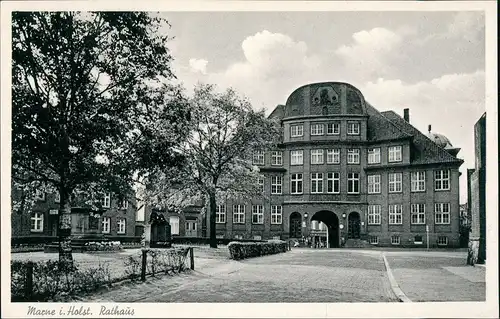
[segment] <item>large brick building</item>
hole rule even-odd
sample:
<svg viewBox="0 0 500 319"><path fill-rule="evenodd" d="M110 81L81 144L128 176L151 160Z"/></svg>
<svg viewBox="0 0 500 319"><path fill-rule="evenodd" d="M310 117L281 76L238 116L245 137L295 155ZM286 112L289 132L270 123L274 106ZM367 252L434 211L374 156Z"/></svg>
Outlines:
<svg viewBox="0 0 500 319"><path fill-rule="evenodd" d="M474 130L475 152L475 169L467 169L468 199L468 203L471 216L471 232L469 238L469 245L468 264L484 263L486 259L486 113L484 113L475 125Z"/></svg>
<svg viewBox="0 0 500 319"><path fill-rule="evenodd" d="M345 240L346 246L362 244L426 247L428 238L430 246L459 246L459 167L464 162L456 157L460 149L453 147L446 137L429 132L426 136L410 124L409 112L406 108L403 118L393 111L379 112L367 102L359 90L347 83L330 82L305 85L295 90L289 97L285 105L278 105L270 116L281 120L283 131L283 140L279 148L270 152L256 152L253 159L254 164L259 166L264 178L259 182L267 196L266 200L256 199L248 202L232 201L221 203L217 208L216 229L218 237L265 239L279 238L328 237L330 247L339 247Z"/></svg>

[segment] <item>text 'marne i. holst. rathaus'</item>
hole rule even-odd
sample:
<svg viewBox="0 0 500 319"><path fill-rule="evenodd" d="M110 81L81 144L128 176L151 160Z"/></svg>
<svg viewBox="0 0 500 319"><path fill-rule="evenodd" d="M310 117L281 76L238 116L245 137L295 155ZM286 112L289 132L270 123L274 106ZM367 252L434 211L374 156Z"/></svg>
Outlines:
<svg viewBox="0 0 500 319"><path fill-rule="evenodd" d="M305 85L295 90L289 97L285 105L278 105L269 116L281 119L284 137L278 149L267 152L255 152L252 163L259 166L264 177L259 182L268 199L256 199L248 202L228 201L217 207L216 226L218 238L281 239L295 238L326 242L328 238L329 247L352 247L369 245L426 247L428 242L430 247L443 246L454 247L459 245L459 167L464 161L456 157L460 148L455 148L445 136L429 132L425 135L410 124L409 110L405 108L403 118L392 111L380 112L368 103L358 89L348 83L326 82Z"/></svg>

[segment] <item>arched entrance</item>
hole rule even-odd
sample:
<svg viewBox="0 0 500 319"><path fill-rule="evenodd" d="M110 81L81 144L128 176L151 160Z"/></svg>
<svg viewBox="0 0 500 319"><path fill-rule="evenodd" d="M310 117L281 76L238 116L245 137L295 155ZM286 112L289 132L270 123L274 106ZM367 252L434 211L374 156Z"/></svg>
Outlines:
<svg viewBox="0 0 500 319"><path fill-rule="evenodd" d="M302 236L302 227L301 214L297 212L293 212L290 216L289 234L290 238L301 238Z"/></svg>
<svg viewBox="0 0 500 319"><path fill-rule="evenodd" d="M358 212L351 212L348 217L348 238L351 239L359 239L360 237L360 232L361 228L360 221L360 216Z"/></svg>
<svg viewBox="0 0 500 319"><path fill-rule="evenodd" d="M339 242L339 222L338 218L336 214L330 211L320 211L316 213L312 216L311 220L314 220L322 222L327 226L328 232L328 236L329 248L336 248L340 247Z"/></svg>

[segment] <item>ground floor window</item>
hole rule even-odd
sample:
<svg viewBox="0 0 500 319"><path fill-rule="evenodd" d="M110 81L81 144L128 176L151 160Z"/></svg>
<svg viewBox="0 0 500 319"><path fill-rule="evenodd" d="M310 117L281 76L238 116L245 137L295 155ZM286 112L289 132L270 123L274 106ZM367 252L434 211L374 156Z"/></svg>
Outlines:
<svg viewBox="0 0 500 319"><path fill-rule="evenodd" d="M44 218L43 213L38 212L34 212L31 217L31 232L43 232L43 220Z"/></svg>
<svg viewBox="0 0 500 319"><path fill-rule="evenodd" d="M421 235L416 235L414 239L414 244L421 244L423 243L423 239Z"/></svg>
<svg viewBox="0 0 500 319"><path fill-rule="evenodd" d="M226 221L226 206L224 205L217 205L216 208L216 223L225 223Z"/></svg>
<svg viewBox="0 0 500 319"><path fill-rule="evenodd" d="M372 244L378 244L379 242L378 236L370 236L369 239L369 243Z"/></svg>
<svg viewBox="0 0 500 319"><path fill-rule="evenodd" d="M282 238L279 236L273 236L272 239L275 240L279 240Z"/></svg>
<svg viewBox="0 0 500 319"><path fill-rule="evenodd" d="M241 235L234 235L234 239L242 240L243 238L243 236Z"/></svg>
<svg viewBox="0 0 500 319"><path fill-rule="evenodd" d="M381 222L381 205L369 205L368 208L368 224L380 224Z"/></svg>
<svg viewBox="0 0 500 319"><path fill-rule="evenodd" d="M278 205L271 205L271 224L282 224L282 206Z"/></svg>
<svg viewBox="0 0 500 319"><path fill-rule="evenodd" d="M400 236L398 235L393 235L391 238L391 244L394 245L399 245L400 243Z"/></svg>
<svg viewBox="0 0 500 319"><path fill-rule="evenodd" d="M253 205L252 208L252 223L257 224L263 224L263 219L264 215L263 210L263 205Z"/></svg>
<svg viewBox="0 0 500 319"><path fill-rule="evenodd" d="M103 217L102 220L102 233L109 233L110 231L110 218L108 217Z"/></svg>
<svg viewBox="0 0 500 319"><path fill-rule="evenodd" d="M448 238L445 236L438 236L438 239L437 244L440 246L444 246L448 245Z"/></svg>
<svg viewBox="0 0 500 319"><path fill-rule="evenodd" d="M262 240L262 236L258 235L254 235L253 238L255 240Z"/></svg>
<svg viewBox="0 0 500 319"><path fill-rule="evenodd" d="M177 216L171 216L169 219L170 224L171 228L171 234L174 235L179 235L179 217Z"/></svg>
<svg viewBox="0 0 500 319"><path fill-rule="evenodd" d="M125 234L126 230L126 219L122 218L118 218L120 219L117 219L117 233L120 234Z"/></svg>

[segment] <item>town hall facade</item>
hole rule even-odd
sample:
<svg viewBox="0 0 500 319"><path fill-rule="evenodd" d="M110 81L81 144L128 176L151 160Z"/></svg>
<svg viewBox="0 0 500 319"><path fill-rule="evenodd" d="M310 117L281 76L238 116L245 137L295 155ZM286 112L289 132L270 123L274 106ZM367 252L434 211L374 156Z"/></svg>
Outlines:
<svg viewBox="0 0 500 319"><path fill-rule="evenodd" d="M409 110L405 109L403 117L392 111L380 112L368 103L358 89L347 83L329 82L309 84L298 88L289 97L285 105L278 105L269 116L280 120L283 130L282 142L276 150L254 153L253 164L259 166L263 178L258 181L267 197L246 202L234 202L218 203L215 229L219 238L256 239L327 239L330 247L369 245L412 247L426 247L428 242L430 247L455 247L459 245L459 168L463 161L457 157L458 151L444 135L429 133L425 135L410 124Z"/></svg>

